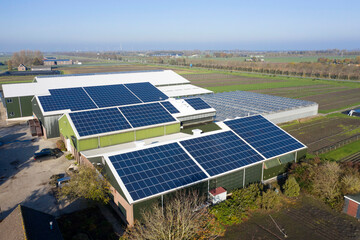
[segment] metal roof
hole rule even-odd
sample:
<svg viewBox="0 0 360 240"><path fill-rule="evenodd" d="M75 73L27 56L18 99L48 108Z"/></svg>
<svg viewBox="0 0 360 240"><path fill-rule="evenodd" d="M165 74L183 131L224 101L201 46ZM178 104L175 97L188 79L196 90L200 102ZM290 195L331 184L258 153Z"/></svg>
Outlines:
<svg viewBox="0 0 360 240"><path fill-rule="evenodd" d="M112 73L86 74L72 75L35 76L36 82L30 83L4 84L2 86L5 98L16 97L40 95L49 95L49 89L66 88L74 87L95 86L110 85L124 83L130 83L149 82L155 86L159 86L181 84L189 83L189 81L177 74L171 70L162 70L158 71L124 72Z"/></svg>
<svg viewBox="0 0 360 240"><path fill-rule="evenodd" d="M214 93L211 91L206 89L190 84L182 84L182 85L162 86L157 88L160 90L168 96L171 97L178 97L191 96L196 95L209 94Z"/></svg>

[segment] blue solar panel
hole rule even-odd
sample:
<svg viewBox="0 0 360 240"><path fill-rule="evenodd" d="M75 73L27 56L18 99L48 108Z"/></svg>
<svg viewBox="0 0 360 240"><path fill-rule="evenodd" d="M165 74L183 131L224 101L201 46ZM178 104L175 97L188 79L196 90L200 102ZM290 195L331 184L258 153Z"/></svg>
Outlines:
<svg viewBox="0 0 360 240"><path fill-rule="evenodd" d="M69 109L72 111L91 109L95 109L97 107L88 96L85 91L81 88L67 88L65 89L57 89L49 90L51 96L38 96L39 100L45 112Z"/></svg>
<svg viewBox="0 0 360 240"><path fill-rule="evenodd" d="M189 104L196 110L207 109L212 107L209 105L200 98L192 98L190 99L185 99L185 101Z"/></svg>
<svg viewBox="0 0 360 240"><path fill-rule="evenodd" d="M213 176L239 168L265 159L261 156L231 131L229 131L220 133L206 136L183 141L180 142L202 167L212 176Z"/></svg>
<svg viewBox="0 0 360 240"><path fill-rule="evenodd" d="M117 108L108 108L110 109L92 110L88 111L78 112L69 113L70 116L80 136L85 136L102 133L115 131L132 128Z"/></svg>
<svg viewBox="0 0 360 240"><path fill-rule="evenodd" d="M251 145L264 156L267 158L273 157L304 147L304 145L300 143L295 139L287 134L272 123L263 117L259 115L255 116L247 117L224 122L227 125L241 137Z"/></svg>
<svg viewBox="0 0 360 240"><path fill-rule="evenodd" d="M198 181L207 178L207 176L185 152L177 143L168 144L160 146L122 154L108 157L109 158L129 193L134 201L150 196Z"/></svg>
<svg viewBox="0 0 360 240"><path fill-rule="evenodd" d="M145 104L122 107L119 107L122 112L124 115L126 117L133 127L138 127L158 124L163 123L177 121L158 103L153 103L149 104Z"/></svg>
<svg viewBox="0 0 360 240"><path fill-rule="evenodd" d="M167 101L164 102L161 102L161 106L162 104L164 108L165 107L169 112L173 114L178 113L180 112L169 102Z"/></svg>
<svg viewBox="0 0 360 240"><path fill-rule="evenodd" d="M168 99L168 96L167 96L151 84L147 82L143 82L145 83L138 83L126 84L124 85L139 98L144 102L149 102L160 101Z"/></svg>
<svg viewBox="0 0 360 240"><path fill-rule="evenodd" d="M142 102L123 85L122 84L120 85L112 85L100 86L88 87L84 87L85 90L100 108L105 107L117 106L133 104L141 103Z"/></svg>

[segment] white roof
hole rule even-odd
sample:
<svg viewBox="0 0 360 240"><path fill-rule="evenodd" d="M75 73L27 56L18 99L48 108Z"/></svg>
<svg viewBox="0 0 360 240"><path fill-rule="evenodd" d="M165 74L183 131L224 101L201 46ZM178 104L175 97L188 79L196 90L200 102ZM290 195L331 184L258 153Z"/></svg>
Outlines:
<svg viewBox="0 0 360 240"><path fill-rule="evenodd" d="M214 93L211 91L206 89L190 84L182 84L182 85L162 86L157 88L161 91L170 97L178 97L189 96L205 94L209 94Z"/></svg>
<svg viewBox="0 0 360 240"><path fill-rule="evenodd" d="M39 86L35 83L18 83L14 84L3 84L2 86L4 98L16 97L29 96L34 96L37 91L38 91L37 86ZM47 89L46 92L48 92Z"/></svg>
<svg viewBox="0 0 360 240"><path fill-rule="evenodd" d="M155 86L160 86L169 85L190 83L191 82L171 70L157 70L155 71L129 72L109 73L84 74L68 75L40 76L36 77L36 81L41 84L45 84L52 88L78 87L87 86L95 86L117 84L130 83L149 82Z"/></svg>
<svg viewBox="0 0 360 240"><path fill-rule="evenodd" d="M190 83L189 81L171 70L158 70L154 71L134 72L89 74L77 75L65 75L43 76L35 77L37 82L33 83L3 84L4 98L25 96L44 95L49 95L49 89L68 88L75 87L108 85L117 84L130 83L149 82L155 86L182 84Z"/></svg>

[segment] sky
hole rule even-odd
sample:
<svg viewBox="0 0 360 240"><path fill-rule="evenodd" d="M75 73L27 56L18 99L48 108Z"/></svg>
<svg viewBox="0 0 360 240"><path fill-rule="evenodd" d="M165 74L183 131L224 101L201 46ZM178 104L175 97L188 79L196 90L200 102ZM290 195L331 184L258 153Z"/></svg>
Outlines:
<svg viewBox="0 0 360 240"><path fill-rule="evenodd" d="M337 1L329 0L303 0L299 1L287 0L239 0L235 1L225 0L220 1L202 0L163 1L159 0L138 1L106 0L64 0L60 1L38 0L0 0L1 23L0 42L0 52L10 52L25 49L48 51L109 51L126 50L130 51L149 50L231 50L235 49L244 50L275 51L290 50L347 49L360 49L360 0Z"/></svg>

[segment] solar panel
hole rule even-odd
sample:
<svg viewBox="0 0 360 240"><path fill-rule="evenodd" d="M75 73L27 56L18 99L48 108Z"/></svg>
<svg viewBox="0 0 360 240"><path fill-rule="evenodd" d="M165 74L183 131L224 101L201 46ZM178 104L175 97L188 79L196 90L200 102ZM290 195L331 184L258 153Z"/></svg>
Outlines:
<svg viewBox="0 0 360 240"><path fill-rule="evenodd" d="M153 195L172 189L186 185L206 178L207 176L185 152L177 143L174 143L136 151L113 156L110 156L109 158L129 193L134 201Z"/></svg>
<svg viewBox="0 0 360 240"><path fill-rule="evenodd" d="M180 112L173 106L173 104L167 101L163 102L161 102L161 105L166 108L169 112L173 114L178 113Z"/></svg>
<svg viewBox="0 0 360 240"><path fill-rule="evenodd" d="M212 176L213 176L239 168L265 159L261 156L231 131L229 131L220 133L206 136L183 141L180 142L202 167Z"/></svg>
<svg viewBox="0 0 360 240"><path fill-rule="evenodd" d="M84 87L85 90L100 108L105 107L117 106L133 104L141 103L142 102L123 85L119 83L119 85L93 86L95 87Z"/></svg>
<svg viewBox="0 0 360 240"><path fill-rule="evenodd" d="M185 101L189 104L196 110L207 109L212 107L209 105L200 98L192 98L190 99L185 99Z"/></svg>
<svg viewBox="0 0 360 240"><path fill-rule="evenodd" d="M167 97L166 95L151 84L147 82L143 82L145 83L139 83L125 84L125 86L139 98L144 102L149 102L160 101L168 99L168 95Z"/></svg>
<svg viewBox="0 0 360 240"><path fill-rule="evenodd" d="M304 147L304 145L300 143L295 139L287 134L272 123L260 115L255 116L242 118L223 122L228 126L241 137L251 145L264 156L267 158L273 157Z"/></svg>
<svg viewBox="0 0 360 240"><path fill-rule="evenodd" d="M69 113L70 116L80 136L85 136L102 133L115 131L132 128L117 108L108 108L110 109L92 110L88 111L78 112Z"/></svg>
<svg viewBox="0 0 360 240"><path fill-rule="evenodd" d="M158 124L176 121L159 103L153 103L149 104L145 104L122 107L118 107L131 124L134 127L138 127Z"/></svg>
<svg viewBox="0 0 360 240"><path fill-rule="evenodd" d="M95 109L97 107L88 96L85 91L81 88L67 88L65 89L53 89L49 90L51 96L38 96L39 100L45 112L69 109L72 111L91 109Z"/></svg>

